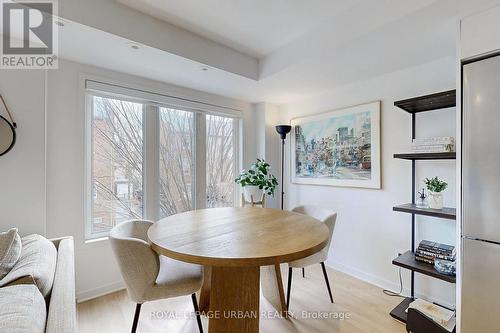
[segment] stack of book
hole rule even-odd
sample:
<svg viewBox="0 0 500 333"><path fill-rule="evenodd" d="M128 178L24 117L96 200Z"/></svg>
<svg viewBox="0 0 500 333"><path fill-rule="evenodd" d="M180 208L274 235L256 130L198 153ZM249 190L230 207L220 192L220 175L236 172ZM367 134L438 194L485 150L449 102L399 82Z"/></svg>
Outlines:
<svg viewBox="0 0 500 333"><path fill-rule="evenodd" d="M455 143L453 137L433 137L435 138L413 139L412 144L412 151L418 153L434 153L451 152L455 151Z"/></svg>
<svg viewBox="0 0 500 333"><path fill-rule="evenodd" d="M451 261L455 261L456 257L455 247L454 246L442 244L425 240L423 240L419 244L415 253L415 259L419 261L425 262L430 264L434 264L434 259L442 259Z"/></svg>
<svg viewBox="0 0 500 333"><path fill-rule="evenodd" d="M456 325L456 316L455 311L450 310L440 306L421 299L417 299L409 304L409 308L415 309L419 311L426 316L431 319L440 326L445 329L449 332L453 331Z"/></svg>

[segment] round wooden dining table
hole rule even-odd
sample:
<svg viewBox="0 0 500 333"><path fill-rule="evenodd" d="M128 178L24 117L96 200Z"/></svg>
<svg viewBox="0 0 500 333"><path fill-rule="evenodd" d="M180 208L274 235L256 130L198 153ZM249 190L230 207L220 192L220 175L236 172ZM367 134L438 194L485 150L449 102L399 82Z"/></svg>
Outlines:
<svg viewBox="0 0 500 333"><path fill-rule="evenodd" d="M264 296L277 306L272 300L277 298L280 311L286 311L283 288L281 278L280 264L303 258L318 252L328 243L328 228L321 222L311 217L297 213L267 208L246 207L238 208L228 207L196 210L169 216L153 224L147 232L153 250L162 255L186 262L205 266L204 282L200 295L200 310L209 317L209 333L224 332L259 332L259 296L262 269L262 287Z"/></svg>

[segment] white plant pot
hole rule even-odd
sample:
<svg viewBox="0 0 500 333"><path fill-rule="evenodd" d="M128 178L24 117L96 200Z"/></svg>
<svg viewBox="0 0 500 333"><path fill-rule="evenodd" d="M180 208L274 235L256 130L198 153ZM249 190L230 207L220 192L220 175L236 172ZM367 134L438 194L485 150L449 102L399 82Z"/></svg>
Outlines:
<svg viewBox="0 0 500 333"><path fill-rule="evenodd" d="M429 202L429 208L434 209L443 209L443 196L442 192L435 192L429 191L428 204Z"/></svg>
<svg viewBox="0 0 500 333"><path fill-rule="evenodd" d="M261 200L263 192L258 186L246 186L242 189L244 189L245 200L249 203L252 199L253 197L253 202L258 202Z"/></svg>

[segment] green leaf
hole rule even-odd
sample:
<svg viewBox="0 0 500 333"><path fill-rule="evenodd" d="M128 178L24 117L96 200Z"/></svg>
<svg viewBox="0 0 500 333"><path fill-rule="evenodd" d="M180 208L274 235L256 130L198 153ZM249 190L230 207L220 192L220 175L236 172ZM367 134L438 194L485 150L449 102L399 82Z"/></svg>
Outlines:
<svg viewBox="0 0 500 333"><path fill-rule="evenodd" d="M258 158L255 163L251 165L248 171L242 170L240 174L234 181L239 184L243 187L251 185L257 186L262 190L269 195L274 195L275 190L278 185L278 182L275 176L270 173L270 164L266 162L262 159Z"/></svg>
<svg viewBox="0 0 500 333"><path fill-rule="evenodd" d="M435 177L430 179L426 177L424 182L426 185L428 190L434 192L438 193L443 191L447 188L448 184L444 181L439 180L437 176Z"/></svg>

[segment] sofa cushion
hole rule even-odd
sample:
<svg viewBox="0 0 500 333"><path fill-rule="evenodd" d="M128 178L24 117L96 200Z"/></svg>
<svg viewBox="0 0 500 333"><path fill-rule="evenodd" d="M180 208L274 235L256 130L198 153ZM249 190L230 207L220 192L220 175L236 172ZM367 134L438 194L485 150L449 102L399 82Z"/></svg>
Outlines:
<svg viewBox="0 0 500 333"><path fill-rule="evenodd" d="M14 285L0 288L0 332L5 333L21 333L25 332L36 333L45 331L46 317L46 307L44 298L36 286L32 285Z"/></svg>
<svg viewBox="0 0 500 333"><path fill-rule="evenodd" d="M4 278L14 266L20 257L22 245L20 236L19 236L17 228L13 228L6 232L0 233L0 279Z"/></svg>
<svg viewBox="0 0 500 333"><path fill-rule="evenodd" d="M38 288L44 297L47 297L51 291L56 267L57 255L57 251L53 243L47 239L37 234L21 237L22 245L21 256L10 272L0 281L0 287L8 285L25 284L35 284Z"/></svg>

